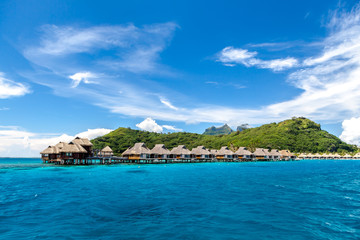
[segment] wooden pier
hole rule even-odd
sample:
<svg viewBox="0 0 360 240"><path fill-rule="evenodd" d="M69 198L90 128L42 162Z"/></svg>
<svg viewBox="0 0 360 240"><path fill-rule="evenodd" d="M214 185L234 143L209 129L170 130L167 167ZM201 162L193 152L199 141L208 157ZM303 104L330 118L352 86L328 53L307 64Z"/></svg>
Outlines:
<svg viewBox="0 0 360 240"><path fill-rule="evenodd" d="M47 160L43 160L43 163L51 163L57 165L100 165L123 164L160 164L183 163L198 163L221 162L249 162L270 161L289 161L289 159L270 159L266 160L262 159L218 159L214 158L208 159L199 159L195 158L187 159L175 159L177 158L169 159L131 159L123 157L118 157L115 156L111 157L89 157L85 159L65 159Z"/></svg>

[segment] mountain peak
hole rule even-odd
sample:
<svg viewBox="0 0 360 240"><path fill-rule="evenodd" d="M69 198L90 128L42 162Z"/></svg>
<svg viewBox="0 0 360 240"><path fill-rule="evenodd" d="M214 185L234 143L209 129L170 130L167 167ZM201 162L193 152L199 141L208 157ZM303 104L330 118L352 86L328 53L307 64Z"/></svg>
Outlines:
<svg viewBox="0 0 360 240"><path fill-rule="evenodd" d="M212 126L212 127L206 129L204 133L202 134L207 135L227 135L233 132L233 130L227 125L229 124L224 124L223 126L219 127Z"/></svg>

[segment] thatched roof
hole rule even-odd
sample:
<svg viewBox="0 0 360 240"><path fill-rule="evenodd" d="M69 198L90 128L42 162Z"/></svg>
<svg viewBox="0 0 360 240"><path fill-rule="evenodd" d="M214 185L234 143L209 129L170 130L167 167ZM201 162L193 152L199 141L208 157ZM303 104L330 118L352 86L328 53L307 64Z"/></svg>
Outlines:
<svg viewBox="0 0 360 240"><path fill-rule="evenodd" d="M70 142L71 143L66 144L68 143L63 143L61 148L59 148L59 152L62 153L87 153L87 151L80 145L76 143Z"/></svg>
<svg viewBox="0 0 360 240"><path fill-rule="evenodd" d="M261 157L266 156L266 155L262 148L256 148L256 149L253 154L256 156L257 156Z"/></svg>
<svg viewBox="0 0 360 240"><path fill-rule="evenodd" d="M276 149L272 149L270 152L271 157L272 156L276 156L281 157L281 153Z"/></svg>
<svg viewBox="0 0 360 240"><path fill-rule="evenodd" d="M88 140L90 139L84 138L76 137L72 142L76 143L82 146L87 146L85 147L93 146L93 144Z"/></svg>
<svg viewBox="0 0 360 240"><path fill-rule="evenodd" d="M136 143L133 147L129 148L125 151L124 152L122 155L137 155L146 154L150 154L150 150L148 149L144 143Z"/></svg>
<svg viewBox="0 0 360 240"><path fill-rule="evenodd" d="M270 153L268 149L262 149L266 156L270 156L273 154Z"/></svg>
<svg viewBox="0 0 360 240"><path fill-rule="evenodd" d="M358 158L360 158L360 152L356 153L353 157Z"/></svg>
<svg viewBox="0 0 360 240"><path fill-rule="evenodd" d="M219 150L213 149L211 149L210 152L211 154L216 155L218 151Z"/></svg>
<svg viewBox="0 0 360 240"><path fill-rule="evenodd" d="M78 144L73 142L67 143L63 142L60 142L54 146L57 147L60 153L66 152L69 153L85 153L87 152L82 146Z"/></svg>
<svg viewBox="0 0 360 240"><path fill-rule="evenodd" d="M175 147L171 150L171 154L178 155L190 155L191 153L192 152L183 145L178 145L180 146Z"/></svg>
<svg viewBox="0 0 360 240"><path fill-rule="evenodd" d="M322 156L318 153L317 153L312 156L314 157L320 157Z"/></svg>
<svg viewBox="0 0 360 240"><path fill-rule="evenodd" d="M59 149L57 147L53 146L49 146L49 147L45 149L41 152L39 153L42 154L57 154L59 153Z"/></svg>
<svg viewBox="0 0 360 240"><path fill-rule="evenodd" d="M216 155L219 156L230 155L234 155L234 154L227 146L223 146L222 148L221 146L221 149L217 151Z"/></svg>
<svg viewBox="0 0 360 240"><path fill-rule="evenodd" d="M301 158L303 158L308 157L306 153L302 153L298 156Z"/></svg>
<svg viewBox="0 0 360 240"><path fill-rule="evenodd" d="M349 154L346 154L342 157L351 158L353 157Z"/></svg>
<svg viewBox="0 0 360 240"><path fill-rule="evenodd" d="M164 144L156 144L153 149L152 148L150 152L153 154L160 154L158 155L170 154L170 150L167 149Z"/></svg>
<svg viewBox="0 0 360 240"><path fill-rule="evenodd" d="M281 150L280 152L281 156L286 157L291 157L295 155L293 154L288 150Z"/></svg>
<svg viewBox="0 0 360 240"><path fill-rule="evenodd" d="M251 152L247 150L248 149L244 147L240 147L235 153L235 154L240 155L252 155L252 153Z"/></svg>
<svg viewBox="0 0 360 240"><path fill-rule="evenodd" d="M113 150L108 146L104 147L101 151L101 152L106 153L113 153Z"/></svg>
<svg viewBox="0 0 360 240"><path fill-rule="evenodd" d="M192 149L191 153L195 155L208 155L211 153L203 146L199 146L197 147Z"/></svg>
<svg viewBox="0 0 360 240"><path fill-rule="evenodd" d="M68 144L64 142L60 142L56 144L55 147L59 148L59 149L63 148L65 144Z"/></svg>

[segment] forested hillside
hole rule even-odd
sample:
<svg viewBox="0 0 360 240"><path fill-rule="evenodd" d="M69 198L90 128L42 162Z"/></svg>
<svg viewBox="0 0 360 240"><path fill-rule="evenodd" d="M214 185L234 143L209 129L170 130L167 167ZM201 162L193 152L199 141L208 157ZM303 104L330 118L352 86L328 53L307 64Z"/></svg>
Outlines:
<svg viewBox="0 0 360 240"><path fill-rule="evenodd" d="M348 144L342 141L337 137L321 129L320 125L306 118L294 118L277 123L272 123L263 125L259 127L246 129L242 131L238 131L223 135L207 135L192 133L181 132L173 133L156 133L130 129L131 128L119 128L101 137L92 140L95 149L99 149L109 145L114 151L118 155L137 142L144 142L151 149L155 144L162 143L170 149L178 145L185 145L190 149L199 145L203 145L207 148L218 149L222 146L228 146L235 150L240 146L244 146L252 149L257 147L261 147L271 149L287 149L294 152L340 152L345 151L352 152L357 150L356 146Z"/></svg>

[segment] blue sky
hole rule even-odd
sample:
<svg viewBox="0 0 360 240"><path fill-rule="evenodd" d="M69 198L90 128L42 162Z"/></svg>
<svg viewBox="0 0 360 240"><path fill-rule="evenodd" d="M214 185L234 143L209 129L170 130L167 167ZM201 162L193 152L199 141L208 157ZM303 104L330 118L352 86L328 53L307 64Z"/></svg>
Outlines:
<svg viewBox="0 0 360 240"><path fill-rule="evenodd" d="M59 140L68 140L77 135L93 138L118 127L128 127L158 132L185 131L202 133L206 127L227 123L233 127L245 123L256 126L266 123L276 122L296 116L304 116L322 124L323 128L351 143L360 144L360 55L360 13L357 1L264 1L196 1L63 1L2 1L0 5L0 156L36 156L40 149Z"/></svg>

